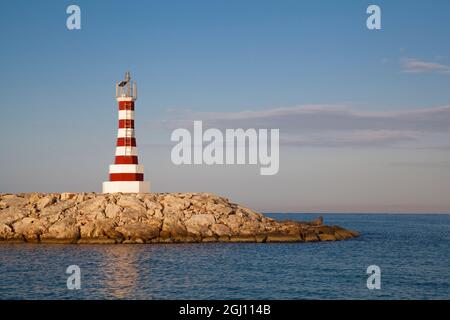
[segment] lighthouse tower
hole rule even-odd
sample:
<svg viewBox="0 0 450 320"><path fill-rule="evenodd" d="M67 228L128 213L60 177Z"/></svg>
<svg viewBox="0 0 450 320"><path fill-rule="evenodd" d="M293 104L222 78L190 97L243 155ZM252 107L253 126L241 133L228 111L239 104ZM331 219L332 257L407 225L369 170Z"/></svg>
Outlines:
<svg viewBox="0 0 450 320"><path fill-rule="evenodd" d="M126 72L124 80L116 84L116 100L118 101L119 117L119 124L114 164L109 166L109 181L103 182L103 193L114 193L118 192L129 193L146 193L150 191L150 183L144 181L144 170L143 166L138 164L138 157L134 127L134 108L137 97L137 90L136 83L131 80L130 72Z"/></svg>

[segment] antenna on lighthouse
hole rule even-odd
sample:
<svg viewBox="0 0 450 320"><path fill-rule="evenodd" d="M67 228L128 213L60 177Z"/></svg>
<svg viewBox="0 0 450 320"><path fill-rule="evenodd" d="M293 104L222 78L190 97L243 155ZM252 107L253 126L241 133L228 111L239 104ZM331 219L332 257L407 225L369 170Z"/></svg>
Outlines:
<svg viewBox="0 0 450 320"><path fill-rule="evenodd" d="M130 72L127 71L125 74L125 79L122 81L116 84L116 98L129 97L133 98L133 100L137 100L137 89L135 81L131 81L131 77Z"/></svg>
<svg viewBox="0 0 450 320"><path fill-rule="evenodd" d="M128 70L125 74L125 81L128 82L131 80L131 76L129 71Z"/></svg>

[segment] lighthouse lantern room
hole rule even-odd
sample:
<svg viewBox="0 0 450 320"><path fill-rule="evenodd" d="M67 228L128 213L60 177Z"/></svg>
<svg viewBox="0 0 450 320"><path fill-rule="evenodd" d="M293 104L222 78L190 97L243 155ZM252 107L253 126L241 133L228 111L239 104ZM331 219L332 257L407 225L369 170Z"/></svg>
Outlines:
<svg viewBox="0 0 450 320"><path fill-rule="evenodd" d="M103 182L103 193L115 193L119 192L126 193L145 193L150 192L150 183L144 180L144 170L143 166L138 164L138 154L137 150L134 126L134 118L135 102L137 99L137 90L136 83L131 80L130 72L126 72L124 80L116 84L116 99L118 102L119 122L114 164L109 166L109 181Z"/></svg>

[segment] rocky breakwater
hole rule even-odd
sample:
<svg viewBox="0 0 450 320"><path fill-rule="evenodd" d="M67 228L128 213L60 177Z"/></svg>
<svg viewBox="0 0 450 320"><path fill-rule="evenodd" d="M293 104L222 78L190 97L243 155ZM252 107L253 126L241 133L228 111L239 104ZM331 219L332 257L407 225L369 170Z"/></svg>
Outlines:
<svg viewBox="0 0 450 320"><path fill-rule="evenodd" d="M69 193L55 194L29 193L25 194L0 194L0 242L83 243L161 243L184 242L305 242L342 240L357 237L359 233L336 226L324 226L321 217L312 222L284 221L277 221L239 205L230 202L225 198L206 193L125 194Z"/></svg>

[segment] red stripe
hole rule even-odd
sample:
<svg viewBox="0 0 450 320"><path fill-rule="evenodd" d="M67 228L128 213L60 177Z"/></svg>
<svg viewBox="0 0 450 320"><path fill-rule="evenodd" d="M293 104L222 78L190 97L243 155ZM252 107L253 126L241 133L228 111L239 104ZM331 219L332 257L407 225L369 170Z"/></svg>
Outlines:
<svg viewBox="0 0 450 320"><path fill-rule="evenodd" d="M135 147L136 145L136 140L133 136L133 138L117 138L117 142L116 146L130 146Z"/></svg>
<svg viewBox="0 0 450 320"><path fill-rule="evenodd" d="M122 119L120 120L119 121L119 128L130 128L134 129L134 120L128 119Z"/></svg>
<svg viewBox="0 0 450 320"><path fill-rule="evenodd" d="M119 101L119 110L134 110L134 101Z"/></svg>
<svg viewBox="0 0 450 320"><path fill-rule="evenodd" d="M138 164L138 157L136 156L115 156L115 164Z"/></svg>
<svg viewBox="0 0 450 320"><path fill-rule="evenodd" d="M113 173L109 175L110 177L110 181L143 181L144 179L144 174L140 173Z"/></svg>

